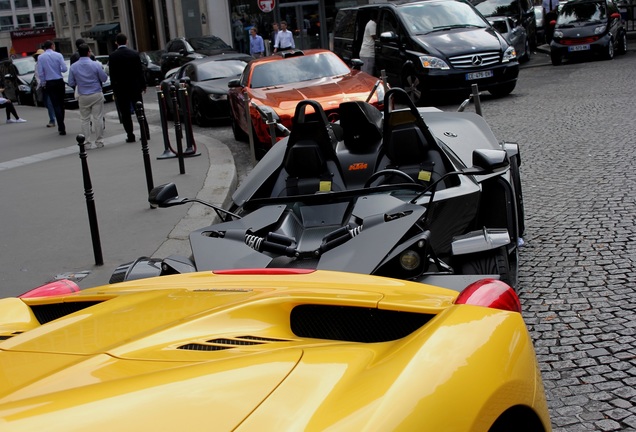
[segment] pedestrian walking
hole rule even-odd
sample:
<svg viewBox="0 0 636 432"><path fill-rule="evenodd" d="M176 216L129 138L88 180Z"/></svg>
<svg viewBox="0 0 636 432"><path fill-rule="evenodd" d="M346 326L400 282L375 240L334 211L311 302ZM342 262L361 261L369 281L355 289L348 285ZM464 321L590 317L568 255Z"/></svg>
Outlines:
<svg viewBox="0 0 636 432"><path fill-rule="evenodd" d="M265 56L265 48L263 38L258 34L258 30L256 26L253 26L250 30L250 53L253 57L258 58Z"/></svg>
<svg viewBox="0 0 636 432"><path fill-rule="evenodd" d="M271 54L273 51L275 44L277 35L279 30L279 26L277 22L273 22L272 25L272 30L270 34L270 47L269 53Z"/></svg>
<svg viewBox="0 0 636 432"><path fill-rule="evenodd" d="M55 118L55 113L50 97L46 93L44 89L44 83L40 77L37 71L37 64L36 66L34 75L36 82L36 97L47 109L49 121L46 127L56 127ZM44 49L38 49L33 56L36 62L37 62L40 54L44 53Z"/></svg>
<svg viewBox="0 0 636 432"><path fill-rule="evenodd" d="M85 149L89 150L103 147L104 120L104 98L102 88L102 84L107 81L108 77L104 71L102 65L98 62L91 60L90 56L91 52L89 46L85 44L81 44L78 48L80 58L70 67L69 78L69 85L76 88L80 115L82 132L85 137ZM94 126L95 138L91 141L91 119Z"/></svg>
<svg viewBox="0 0 636 432"><path fill-rule="evenodd" d="M37 72L44 86L44 92L50 99L53 107L58 128L59 135L66 135L64 102L65 88L66 85L63 79L63 73L67 71L67 67L61 54L55 51L55 43L47 39L43 45L45 52L39 55L37 63Z"/></svg>
<svg viewBox="0 0 636 432"><path fill-rule="evenodd" d="M75 41L76 50L71 56L69 60L70 61L70 65L72 65L81 58L81 54L79 52L79 46L86 43L83 38L80 38ZM95 57L91 51L90 58L91 60L95 60Z"/></svg>
<svg viewBox="0 0 636 432"><path fill-rule="evenodd" d="M109 66L111 82L113 89L117 108L120 116L121 122L127 134L126 142L130 143L136 140L133 127L132 117L132 113L137 102L143 102L142 94L146 92L146 84L140 58L138 52L132 49L127 47L128 40L126 34L120 33L116 37L116 41L117 49L112 52L109 57ZM146 134L149 140L148 131L141 132Z"/></svg>
<svg viewBox="0 0 636 432"><path fill-rule="evenodd" d="M279 50L286 50L295 48L295 44L294 42L293 35L287 28L287 21L281 21L280 24L281 30L278 32L274 46L274 52L277 52Z"/></svg>
<svg viewBox="0 0 636 432"><path fill-rule="evenodd" d="M7 117L6 123L22 123L27 121L21 118L20 118L11 100L4 97L4 89L5 91L4 82L0 79L0 108L6 108L6 119ZM15 116L12 120L11 115Z"/></svg>
<svg viewBox="0 0 636 432"><path fill-rule="evenodd" d="M359 54L360 58L363 62L362 71L374 76L374 69L375 59L374 55L376 34L376 22L371 18L366 24Z"/></svg>

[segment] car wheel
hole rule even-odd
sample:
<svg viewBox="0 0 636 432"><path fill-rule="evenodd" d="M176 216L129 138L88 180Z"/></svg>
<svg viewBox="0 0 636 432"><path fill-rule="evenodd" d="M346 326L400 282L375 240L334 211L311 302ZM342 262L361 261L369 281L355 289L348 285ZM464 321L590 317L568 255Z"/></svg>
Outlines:
<svg viewBox="0 0 636 432"><path fill-rule="evenodd" d="M231 124L232 130L234 137L237 141L243 142L248 141L248 137L246 133L242 130L236 121L233 115L230 116L231 120Z"/></svg>
<svg viewBox="0 0 636 432"><path fill-rule="evenodd" d="M612 60L614 57L614 42L612 41L611 40L608 44L606 51L605 58L608 60Z"/></svg>
<svg viewBox="0 0 636 432"><path fill-rule="evenodd" d="M562 63L562 58L560 54L555 53L551 53L551 59L552 65L557 66L561 65Z"/></svg>
<svg viewBox="0 0 636 432"><path fill-rule="evenodd" d="M626 54L627 50L627 39L626 32L623 32L621 36L620 43L617 52L622 55Z"/></svg>
<svg viewBox="0 0 636 432"><path fill-rule="evenodd" d="M519 165L519 161L517 157L512 157L510 163L510 169L511 177L515 193L517 209L518 235L521 237L525 234L525 214L523 196Z"/></svg>
<svg viewBox="0 0 636 432"><path fill-rule="evenodd" d="M201 126L206 126L206 120L202 110L200 98L198 97L193 97L192 102L192 117L197 125Z"/></svg>
<svg viewBox="0 0 636 432"><path fill-rule="evenodd" d="M413 103L416 104L422 99L422 92L419 78L412 68L407 70L403 73L402 82L402 87L406 92Z"/></svg>
<svg viewBox="0 0 636 432"><path fill-rule="evenodd" d="M514 288L515 282L515 276L511 270L506 247L504 246L492 251L484 252L466 260L462 266L462 273L468 275L488 275L499 274L501 280Z"/></svg>
<svg viewBox="0 0 636 432"><path fill-rule="evenodd" d="M501 97L505 96L509 94L513 91L516 86L516 81L510 83L500 84L488 90L490 94L496 97Z"/></svg>

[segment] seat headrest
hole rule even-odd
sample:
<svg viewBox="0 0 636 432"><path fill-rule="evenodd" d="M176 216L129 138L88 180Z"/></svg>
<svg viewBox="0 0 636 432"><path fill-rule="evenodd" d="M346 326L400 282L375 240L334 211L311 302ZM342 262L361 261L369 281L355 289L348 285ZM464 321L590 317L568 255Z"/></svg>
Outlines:
<svg viewBox="0 0 636 432"><path fill-rule="evenodd" d="M382 139L382 127L383 117L381 112L373 106L363 101L350 101L341 103L339 109L340 124L343 130L343 138L345 145L351 152L358 153L363 153L367 150L372 151L377 143Z"/></svg>
<svg viewBox="0 0 636 432"><path fill-rule="evenodd" d="M393 164L398 165L408 165L418 163L425 159L429 146L422 132L419 127L412 125L395 128L389 132L391 136L385 138L385 150L387 155Z"/></svg>
<svg viewBox="0 0 636 432"><path fill-rule="evenodd" d="M314 177L318 177L327 170L326 161L320 148L317 142L310 140L303 140L296 143L287 149L284 165L287 172L291 177L305 178Z"/></svg>

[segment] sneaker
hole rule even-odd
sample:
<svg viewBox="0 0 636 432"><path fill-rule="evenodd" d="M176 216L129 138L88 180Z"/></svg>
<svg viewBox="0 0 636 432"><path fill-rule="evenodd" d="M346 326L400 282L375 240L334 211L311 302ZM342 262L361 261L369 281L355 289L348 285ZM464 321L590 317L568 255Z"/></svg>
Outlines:
<svg viewBox="0 0 636 432"><path fill-rule="evenodd" d="M13 119L9 118L11 119L7 119L6 122L8 124L13 123L17 123L17 120Z"/></svg>
<svg viewBox="0 0 636 432"><path fill-rule="evenodd" d="M56 126L55 122L50 122L45 126L48 128L54 127Z"/></svg>
<svg viewBox="0 0 636 432"><path fill-rule="evenodd" d="M85 145L84 147L86 151L95 149L98 147L95 144L91 143L85 143Z"/></svg>
<svg viewBox="0 0 636 432"><path fill-rule="evenodd" d="M104 147L104 143L102 142L97 142L95 144L97 149L98 148L102 148Z"/></svg>
<svg viewBox="0 0 636 432"><path fill-rule="evenodd" d="M19 118L14 121L17 123L22 123L26 122L26 120L21 118Z"/></svg>

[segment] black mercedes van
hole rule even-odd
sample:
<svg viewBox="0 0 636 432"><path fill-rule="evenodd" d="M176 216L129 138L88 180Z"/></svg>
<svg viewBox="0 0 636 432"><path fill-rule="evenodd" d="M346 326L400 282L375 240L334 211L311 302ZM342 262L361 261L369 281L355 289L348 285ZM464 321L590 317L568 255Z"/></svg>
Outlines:
<svg viewBox="0 0 636 432"><path fill-rule="evenodd" d="M380 71L384 70L390 85L404 88L416 103L425 103L430 94L442 92L468 93L474 83L481 90L487 90L495 96L504 96L513 91L516 85L519 69L515 51L507 42L469 2L462 0L426 0L412 1L399 0L383 3L341 9L337 14L334 29L334 52L350 65L358 58L365 26L370 18L376 21L375 58L375 75L379 76Z"/></svg>

